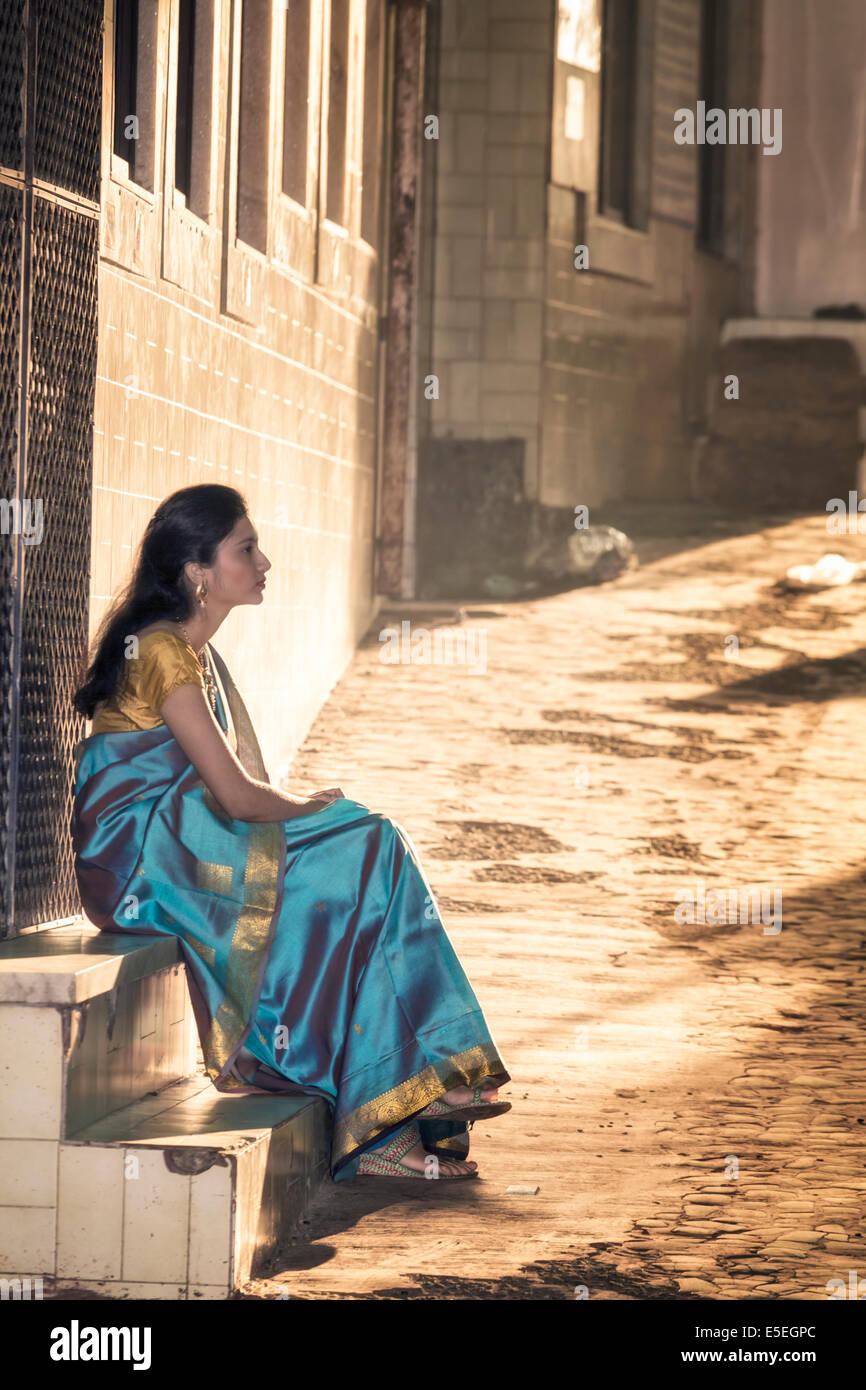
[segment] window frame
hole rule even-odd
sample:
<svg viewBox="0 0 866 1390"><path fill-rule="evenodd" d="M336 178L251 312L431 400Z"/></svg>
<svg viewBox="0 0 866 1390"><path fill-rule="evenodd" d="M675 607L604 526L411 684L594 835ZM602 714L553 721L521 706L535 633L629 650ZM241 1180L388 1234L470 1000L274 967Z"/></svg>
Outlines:
<svg viewBox="0 0 866 1390"><path fill-rule="evenodd" d="M602 59L600 76L596 215L629 231L646 232L649 226L652 165L654 0L600 0ZM624 156L626 189L623 208L616 207L606 195L611 127L610 111L616 102L616 94L611 91L610 45L614 41L609 34L608 15L615 6L629 7L630 14L621 15L620 20L629 33L629 51L625 75L628 86L628 101L622 124L628 148Z"/></svg>
<svg viewBox="0 0 866 1390"><path fill-rule="evenodd" d="M727 212L731 189L729 145L697 145L694 241L697 250L719 259L725 259L728 251ZM729 17L724 4L717 0L701 0L699 38L699 98L705 100L707 110L715 107L728 111L731 80ZM711 12L713 34L713 45L721 36L721 62L711 44L708 21Z"/></svg>
<svg viewBox="0 0 866 1390"><path fill-rule="evenodd" d="M152 147L142 147L147 156L147 183L136 177L130 168L130 162L115 151L116 111L117 90L115 65L118 9L126 0L111 0L111 14L106 24L104 49L110 88L108 130L109 173L112 180L136 193L152 206L155 202L158 176L162 107L157 93L162 14L159 0L137 0L138 23L137 27L135 76L136 82L136 104L140 105L144 96L149 104L149 113L143 110L139 119L141 124L146 114L151 116Z"/></svg>
<svg viewBox="0 0 866 1390"><path fill-rule="evenodd" d="M345 226L327 217L328 121L330 93L332 0L323 0L324 17L322 50L322 67L320 131L316 199L318 218L314 282L329 291L334 297L345 301L351 298L355 283L360 284L358 260L368 260L372 252L360 239L360 221L361 139L363 120L364 51L366 27L365 20L366 0L346 0L348 10L346 96L346 124L343 208Z"/></svg>
<svg viewBox="0 0 866 1390"><path fill-rule="evenodd" d="M218 177L220 138L220 93L224 86L221 76L225 60L225 0L196 0L196 11L192 103L207 97L207 118L205 132L191 132L191 199L175 183L179 26L181 0L170 0L167 42L166 118L167 128L163 190L163 226L161 277L211 305L218 301L221 260ZM206 149L205 173L196 172L196 163L202 159L202 143Z"/></svg>
<svg viewBox="0 0 866 1390"><path fill-rule="evenodd" d="M323 56L324 0L309 0L310 10L307 64L307 118L305 203L301 204L283 190L283 145L285 134L286 96L286 43L288 18L284 5L279 5L275 41L278 63L278 78L276 88L280 96L276 116L277 142L274 159L272 217L273 238L271 256L277 269L293 278L300 278L309 283L314 281L318 222L318 166Z"/></svg>
<svg viewBox="0 0 866 1390"><path fill-rule="evenodd" d="M381 234L381 212L383 185L383 169L382 152L385 129L385 85L387 69L388 11L387 0L366 0L364 19L364 61L360 164L360 204L358 224L358 234L361 244L378 256ZM372 66L369 61L370 12L373 5L378 8L377 62L374 76L376 91L373 132L368 140L368 117L370 113L368 82ZM375 223L374 241L365 236L365 212L370 205L373 209L372 219ZM368 203L366 196L369 183L364 174L371 166L375 172L372 200ZM368 152L372 150L372 157L368 165Z"/></svg>
<svg viewBox="0 0 866 1390"><path fill-rule="evenodd" d="M160 97L159 79L167 42L168 14L166 6L157 0L139 0L139 56L143 46L148 54L148 75L144 76L139 62L137 85L151 107L152 147L149 152L152 171L152 188L130 178L129 162L114 151L116 80L114 65L116 46L116 13L123 0L107 0L103 41L102 108L101 215L99 221L99 255L105 262L116 264L131 273L153 280L159 278L161 240L159 211L164 139L165 103Z"/></svg>

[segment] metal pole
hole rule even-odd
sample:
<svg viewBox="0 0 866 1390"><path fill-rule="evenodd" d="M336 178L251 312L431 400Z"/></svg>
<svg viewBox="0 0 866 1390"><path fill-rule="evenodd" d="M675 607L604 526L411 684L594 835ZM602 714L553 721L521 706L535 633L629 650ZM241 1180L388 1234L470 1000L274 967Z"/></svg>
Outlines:
<svg viewBox="0 0 866 1390"><path fill-rule="evenodd" d="M419 256L419 233L422 118L426 8L427 0L396 0L393 144L393 160L390 183L389 280L385 360L381 536L377 583L379 594L396 597L413 597L415 578L415 493L417 462L416 404Z"/></svg>
<svg viewBox="0 0 866 1390"><path fill-rule="evenodd" d="M18 448L15 465L14 496L22 507L27 485L28 407L30 339L32 237L36 83L38 40L38 0L26 0L24 12L25 42L22 122L24 176L20 294L18 422ZM23 526L19 524L14 544L11 580L12 600L10 607L11 631L11 662L9 696L9 775L6 804L7 827L6 844L6 912L5 933L13 934L15 922L15 873L17 854L17 824L20 746L20 694L24 577Z"/></svg>

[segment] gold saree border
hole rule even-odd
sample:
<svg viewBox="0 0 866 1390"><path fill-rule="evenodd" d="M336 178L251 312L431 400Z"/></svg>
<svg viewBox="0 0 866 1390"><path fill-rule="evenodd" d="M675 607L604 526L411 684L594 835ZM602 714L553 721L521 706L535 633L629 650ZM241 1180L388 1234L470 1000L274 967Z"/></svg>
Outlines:
<svg viewBox="0 0 866 1390"><path fill-rule="evenodd" d="M188 931L183 931L183 938L187 943L201 958L212 969L215 965L215 952L214 948L200 942Z"/></svg>
<svg viewBox="0 0 866 1390"><path fill-rule="evenodd" d="M208 861L198 860L196 867L198 888L218 896L230 897L234 872L232 866Z"/></svg>
<svg viewBox="0 0 866 1390"><path fill-rule="evenodd" d="M483 1043L430 1065L390 1090L359 1106L335 1124L332 1137L331 1156L332 1168L353 1151L394 1125L415 1114L433 1100L459 1085L474 1085L488 1077L507 1072L493 1043Z"/></svg>
<svg viewBox="0 0 866 1390"><path fill-rule="evenodd" d="M268 776L254 729L247 711L224 662L217 651L208 644L208 653L215 668L215 677L222 685L227 696L223 702L227 709L233 744L238 757L248 774L257 780L270 782Z"/></svg>
<svg viewBox="0 0 866 1390"><path fill-rule="evenodd" d="M250 840L244 877L244 904L238 915L226 965L224 998L213 1020L204 1051L207 1070L220 1075L252 1021L257 981L263 953L268 939L278 897L281 838L278 823L252 824L250 830Z"/></svg>
<svg viewBox="0 0 866 1390"><path fill-rule="evenodd" d="M226 964L224 997L213 1019L203 1050L206 1071L223 1090L248 1089L245 1083L231 1074L221 1075L253 1023L258 979L264 952L267 947L280 893L280 869L284 857L281 830L278 822L250 823L249 842L243 882L243 904L237 917ZM210 645L207 653L213 660L230 731L230 742L236 742L237 757L248 774L259 780L268 780L256 735L242 700L222 658Z"/></svg>

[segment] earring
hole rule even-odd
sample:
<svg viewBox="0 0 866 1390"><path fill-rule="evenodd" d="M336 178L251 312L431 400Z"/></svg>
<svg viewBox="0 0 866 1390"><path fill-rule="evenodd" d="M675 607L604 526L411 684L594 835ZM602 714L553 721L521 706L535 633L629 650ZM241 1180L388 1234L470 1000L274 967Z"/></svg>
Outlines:
<svg viewBox="0 0 866 1390"><path fill-rule="evenodd" d="M203 580L197 591L197 600L200 605L205 606L208 593L208 591L206 583Z"/></svg>

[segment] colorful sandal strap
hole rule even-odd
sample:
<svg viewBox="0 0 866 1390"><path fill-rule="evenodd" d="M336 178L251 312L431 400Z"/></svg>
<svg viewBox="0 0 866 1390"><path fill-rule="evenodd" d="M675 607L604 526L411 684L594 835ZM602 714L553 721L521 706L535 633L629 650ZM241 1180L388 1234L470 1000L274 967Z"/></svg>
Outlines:
<svg viewBox="0 0 866 1390"><path fill-rule="evenodd" d="M399 1162L403 1157L420 1139L420 1131L416 1123L410 1123L396 1133L388 1143L376 1152L383 1157Z"/></svg>
<svg viewBox="0 0 866 1390"><path fill-rule="evenodd" d="M445 1116L456 1107L440 1101L436 1100L429 1103L425 1109L421 1113L422 1116Z"/></svg>

